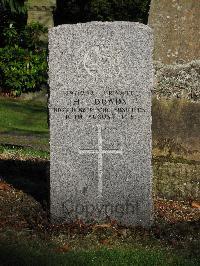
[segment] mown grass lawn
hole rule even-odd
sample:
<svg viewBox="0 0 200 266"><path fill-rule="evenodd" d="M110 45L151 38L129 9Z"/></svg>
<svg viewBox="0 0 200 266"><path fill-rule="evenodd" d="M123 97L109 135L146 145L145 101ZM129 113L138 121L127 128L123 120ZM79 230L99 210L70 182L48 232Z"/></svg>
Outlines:
<svg viewBox="0 0 200 266"><path fill-rule="evenodd" d="M49 151L49 133L47 119L47 104L43 101L31 100L27 101L18 99L0 98L0 146L1 151L16 152L21 152L20 149L21 147L25 147L29 149L23 149L23 154L29 154L34 153L37 157L37 151Z"/></svg>
<svg viewBox="0 0 200 266"><path fill-rule="evenodd" d="M16 99L2 98L0 100L0 132L4 133L8 133L15 132L21 134L23 133L27 135L44 135L48 133L47 116L47 107L44 102L30 101L20 100Z"/></svg>
<svg viewBox="0 0 200 266"><path fill-rule="evenodd" d="M181 250L163 246L159 241L154 241L147 243L145 239L142 244L140 239L122 239L119 238L109 246L98 242L97 235L90 233L84 237L77 234L74 238L75 246L72 239L69 245L60 241L55 242L55 235L53 242L52 237L46 236L46 239L39 239L34 232L31 237L31 232L24 231L20 232L13 232L11 229L4 232L0 232L0 255L1 265L15 266L16 265L23 266L42 265L53 266L62 265L71 266L75 265L80 266L116 266L120 265L135 266L165 266L169 265L178 266L198 266L199 260L196 258L189 256L189 253L185 253ZM61 235L56 236L60 239Z"/></svg>
<svg viewBox="0 0 200 266"><path fill-rule="evenodd" d="M119 249L113 248L115 249L101 248L98 250L93 250L71 251L60 253L55 249L48 247L40 247L37 243L31 242L18 245L11 244L11 245L0 243L1 261L1 265L16 266L48 265L57 266L57 265L74 266L72 265L81 266L115 266L119 265L136 266L165 266L169 265L180 266L190 266L194 265L198 266L198 262L193 259L185 259L166 250L138 248Z"/></svg>

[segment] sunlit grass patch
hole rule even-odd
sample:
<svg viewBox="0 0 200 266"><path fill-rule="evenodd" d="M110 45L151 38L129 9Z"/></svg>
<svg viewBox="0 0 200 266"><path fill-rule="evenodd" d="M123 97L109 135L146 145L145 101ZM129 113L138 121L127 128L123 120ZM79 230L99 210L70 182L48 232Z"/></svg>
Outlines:
<svg viewBox="0 0 200 266"><path fill-rule="evenodd" d="M3 159L16 159L21 160L34 159L42 159L49 160L49 152L47 151L39 150L35 150L31 148L27 147L18 147L14 145L12 146L13 145L6 146L8 145L0 145L0 158Z"/></svg>

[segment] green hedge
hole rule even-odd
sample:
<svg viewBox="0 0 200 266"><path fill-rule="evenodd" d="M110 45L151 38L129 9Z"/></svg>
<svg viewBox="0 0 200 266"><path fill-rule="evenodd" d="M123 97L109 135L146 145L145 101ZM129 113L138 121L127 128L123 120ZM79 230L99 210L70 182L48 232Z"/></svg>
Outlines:
<svg viewBox="0 0 200 266"><path fill-rule="evenodd" d="M42 84L47 84L47 54L46 50L39 50L31 51L27 49L21 48L17 46L13 47L6 46L6 47L0 49L0 62L1 90L10 93L15 96L19 95L23 92L29 92L36 91L40 89Z"/></svg>
<svg viewBox="0 0 200 266"><path fill-rule="evenodd" d="M1 91L6 92L10 94L15 96L19 96L23 92L32 92L41 89L43 84L47 85L47 52L46 43L42 41L41 36L47 33L47 29L38 23L32 23L22 28L18 29L12 24L4 28L3 32L4 40L4 46L0 48L0 83Z"/></svg>

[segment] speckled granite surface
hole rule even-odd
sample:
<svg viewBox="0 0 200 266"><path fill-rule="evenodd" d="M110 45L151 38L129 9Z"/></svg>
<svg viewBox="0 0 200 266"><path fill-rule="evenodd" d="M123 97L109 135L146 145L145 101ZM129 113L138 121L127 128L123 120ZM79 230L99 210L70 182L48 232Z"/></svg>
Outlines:
<svg viewBox="0 0 200 266"><path fill-rule="evenodd" d="M152 33L149 27L139 23L127 22L94 22L90 23L58 26L49 31L49 72L50 94L49 111L50 109L51 161L50 177L51 181L51 216L53 221L73 221L81 218L84 222L103 221L109 218L122 224L131 226L138 225L149 226L152 220L151 177L152 173L151 166L151 90L153 85L152 42Z"/></svg>

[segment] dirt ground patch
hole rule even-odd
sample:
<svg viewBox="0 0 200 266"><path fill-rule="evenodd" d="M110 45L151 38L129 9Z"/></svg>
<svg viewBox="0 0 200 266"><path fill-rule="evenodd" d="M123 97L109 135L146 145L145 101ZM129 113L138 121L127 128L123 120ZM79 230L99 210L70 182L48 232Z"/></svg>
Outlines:
<svg viewBox="0 0 200 266"><path fill-rule="evenodd" d="M114 221L110 221L103 225L86 225L81 221L77 221L72 224L64 224L58 225L50 223L49 218L48 208L42 205L31 196L21 190L16 189L4 181L0 181L0 229L7 228L11 228L17 230L28 229L47 234L58 233L66 230L71 233L84 234L84 235L91 232L96 232L108 230L115 235L122 235L127 236L131 233L132 229L123 227L119 225ZM154 206L155 218L153 226L149 230L140 228L138 230L145 234L149 234L158 239L163 238L163 240L168 242L179 241L188 241L198 240L200 235L199 227L200 217L200 206L198 202L181 202L156 198L154 200Z"/></svg>

